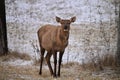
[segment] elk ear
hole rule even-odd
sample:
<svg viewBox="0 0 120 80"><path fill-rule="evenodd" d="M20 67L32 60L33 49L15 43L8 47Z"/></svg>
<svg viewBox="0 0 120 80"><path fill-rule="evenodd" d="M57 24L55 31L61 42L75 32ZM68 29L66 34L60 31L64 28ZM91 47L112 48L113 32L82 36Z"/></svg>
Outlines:
<svg viewBox="0 0 120 80"><path fill-rule="evenodd" d="M73 17L70 19L71 22L75 22L76 18L77 17Z"/></svg>
<svg viewBox="0 0 120 80"><path fill-rule="evenodd" d="M58 22L62 21L60 20L62 19L56 16L56 21Z"/></svg>

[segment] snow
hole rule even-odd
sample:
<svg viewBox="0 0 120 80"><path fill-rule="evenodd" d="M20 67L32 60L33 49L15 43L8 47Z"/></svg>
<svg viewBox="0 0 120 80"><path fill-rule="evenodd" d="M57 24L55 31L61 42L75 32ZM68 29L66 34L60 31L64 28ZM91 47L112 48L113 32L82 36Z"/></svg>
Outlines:
<svg viewBox="0 0 120 80"><path fill-rule="evenodd" d="M32 60L28 61L20 59L15 59L17 60L12 60L5 63L8 64L16 66L27 66L25 65L29 66L33 64L33 61Z"/></svg>
<svg viewBox="0 0 120 80"><path fill-rule="evenodd" d="M17 20L21 23L25 21L25 22L29 20L29 22L43 21L46 22L46 20L49 22L53 22L49 19L51 19L51 17L53 17L57 15L61 17L66 18L73 16L75 16L79 17L75 23L79 23L84 20L85 21L89 22L90 21L89 17L91 16L89 15L95 15L92 17L95 17L97 21L98 19L99 21L98 17L99 18L98 14L93 11L97 11L97 9L95 9L97 5L102 5L100 6L109 5L109 7L112 7L112 5L110 5L104 1L99 1L99 2L98 4L98 0L94 0L91 4L91 2L92 1L88 0L86 2L83 0L78 0L74 1L68 0L62 1L64 0L59 0L55 1L57 0L38 1L32 4L31 4L26 1L21 0L23 1L21 1L16 1L14 6L17 7L16 10L17 12L15 13L19 13L20 11L19 17L18 15ZM7 21L11 21L13 20L11 16L7 16ZM108 21L109 17L105 16L103 18L104 21ZM101 7L100 10L101 11L104 13L105 13L104 7ZM41 19L40 20L36 17L39 16L41 16ZM30 17L30 15L35 16L35 18ZM91 8L92 12L90 14L90 10ZM38 13L40 14L42 15L38 15ZM8 5L7 5L8 7L10 6ZM108 8L109 10L111 9L109 8ZM110 12L113 13L113 11ZM14 18L16 18L15 16ZM48 18L49 20L47 20ZM93 18L92 20L94 20ZM14 8L13 9L14 11ZM30 14L31 13L33 14ZM36 20L37 19L39 20Z"/></svg>
<svg viewBox="0 0 120 80"><path fill-rule="evenodd" d="M91 43L90 42L90 46L95 46L93 47L99 46L99 48L103 51L100 51L104 53L105 49L105 45L101 45L100 42L103 39L100 39L99 30L95 33L96 30L94 29L99 29L100 25L98 24L100 21L101 20L103 22L107 22L109 23L105 26L104 27L109 29L110 25L109 26L110 21L114 20L115 16L114 11L114 5L110 4L110 2L107 2L103 0L58 0L17 0L13 1L9 0L5 0L6 4L6 19L7 23L8 45L9 50L13 51L17 51L21 53L27 53L32 56L33 59L38 59L40 55L38 54L41 52L37 52L37 49L39 49L39 47L37 35L37 31L42 25L47 24L52 24L56 25L58 24L55 19L55 16L58 16L64 19L69 19L74 16L77 18L74 24L73 22L72 24L77 26L77 28L70 28L72 29L70 30L74 32L70 34L69 43L69 45L65 52L64 56L63 61L67 62L68 57L69 55L69 61L78 61L81 63L84 58L85 60L85 54L88 54L84 52L86 43L87 43L86 39L90 39ZM112 39L111 37L112 42L111 49L114 49L115 47L116 38ZM91 31L93 35L89 35L89 29L93 29L93 31ZM37 46L35 50L32 44L36 46ZM92 22L97 24L94 25L88 23L93 23ZM100 16L99 12L103 13ZM84 24L83 26L79 24ZM73 29L75 29L75 30L71 30ZM97 53L97 52L98 51L94 52ZM94 48L94 50L93 53L95 50Z"/></svg>

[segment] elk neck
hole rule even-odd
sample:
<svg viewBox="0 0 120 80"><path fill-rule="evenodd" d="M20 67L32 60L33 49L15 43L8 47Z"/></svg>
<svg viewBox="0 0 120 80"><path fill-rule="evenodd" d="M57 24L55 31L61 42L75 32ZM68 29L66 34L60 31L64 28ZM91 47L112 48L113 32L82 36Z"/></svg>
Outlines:
<svg viewBox="0 0 120 80"><path fill-rule="evenodd" d="M63 43L67 43L68 42L69 34L69 30L67 31L63 31L65 30L61 28L60 31L59 37L60 39Z"/></svg>

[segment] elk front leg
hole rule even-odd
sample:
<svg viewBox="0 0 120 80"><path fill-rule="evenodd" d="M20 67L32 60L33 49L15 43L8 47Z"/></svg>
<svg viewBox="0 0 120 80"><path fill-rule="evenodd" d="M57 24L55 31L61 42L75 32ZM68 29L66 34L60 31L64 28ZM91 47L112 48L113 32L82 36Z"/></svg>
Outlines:
<svg viewBox="0 0 120 80"><path fill-rule="evenodd" d="M58 72L58 77L60 77L60 72L61 66L62 58L64 51L63 51L59 53L59 59Z"/></svg>
<svg viewBox="0 0 120 80"><path fill-rule="evenodd" d="M55 52L53 51L54 63L54 72L53 77L58 77L56 75L56 71L57 59L57 52Z"/></svg>

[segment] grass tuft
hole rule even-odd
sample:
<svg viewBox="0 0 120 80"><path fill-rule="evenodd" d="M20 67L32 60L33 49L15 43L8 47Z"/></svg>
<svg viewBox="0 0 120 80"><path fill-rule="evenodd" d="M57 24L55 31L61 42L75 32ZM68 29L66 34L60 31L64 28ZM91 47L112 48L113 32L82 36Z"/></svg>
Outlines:
<svg viewBox="0 0 120 80"><path fill-rule="evenodd" d="M117 62L114 55L109 55L111 54L107 55L103 56L104 57L100 59L96 62L91 59L91 61L87 63L81 64L80 64L76 62L71 62L64 64L63 65L64 68L69 68L75 66L73 67L78 66L79 66L80 70L86 70L95 71L99 71L104 70L105 67L109 67L113 69L115 69L117 66Z"/></svg>
<svg viewBox="0 0 120 80"><path fill-rule="evenodd" d="M19 53L15 51L14 52L10 52L6 55L5 56L1 56L2 61L7 61L17 59L27 60L31 60L31 59L30 55L29 55L25 53Z"/></svg>

